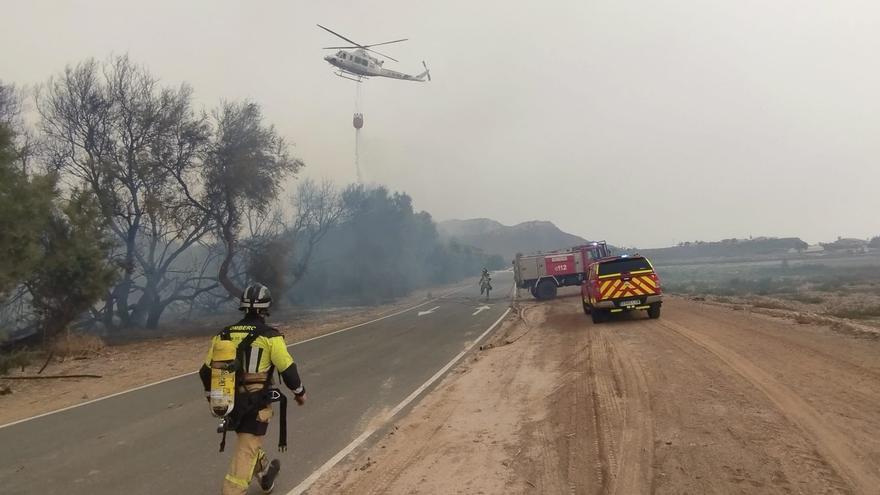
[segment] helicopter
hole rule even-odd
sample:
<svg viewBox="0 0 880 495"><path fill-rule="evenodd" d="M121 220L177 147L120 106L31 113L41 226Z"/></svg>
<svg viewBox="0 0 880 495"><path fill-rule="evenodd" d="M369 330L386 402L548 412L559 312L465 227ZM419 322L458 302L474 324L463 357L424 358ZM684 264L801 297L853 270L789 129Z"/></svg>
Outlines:
<svg viewBox="0 0 880 495"><path fill-rule="evenodd" d="M338 69L335 74L340 77L358 82L371 77L384 77L411 81L422 82L431 81L430 71L424 61L421 61L425 71L416 75L407 74L384 68L384 61L371 55L370 52L397 62L394 58L372 49L372 47L406 41L408 39L402 39L367 45L360 44L319 24L320 28L344 40L353 46L324 47L323 49L339 51L332 55L325 56L323 59Z"/></svg>

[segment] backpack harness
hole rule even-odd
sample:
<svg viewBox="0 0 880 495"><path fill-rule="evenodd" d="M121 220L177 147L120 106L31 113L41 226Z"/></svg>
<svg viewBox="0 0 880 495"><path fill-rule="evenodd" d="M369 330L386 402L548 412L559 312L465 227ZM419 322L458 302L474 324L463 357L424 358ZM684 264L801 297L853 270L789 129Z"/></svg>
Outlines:
<svg viewBox="0 0 880 495"><path fill-rule="evenodd" d="M263 333L258 327L249 333L238 345L236 351L236 386L234 402L234 406L231 412L220 420L217 432L222 434L219 451L224 452L227 431L237 429L245 415L265 408L274 402L280 402L280 424L278 450L282 452L286 451L287 445L287 397L277 388L270 388L272 367L269 371L263 389L251 392L244 387L244 359L246 350L250 348L254 341ZM220 340L231 340L230 331L225 328L220 335Z"/></svg>

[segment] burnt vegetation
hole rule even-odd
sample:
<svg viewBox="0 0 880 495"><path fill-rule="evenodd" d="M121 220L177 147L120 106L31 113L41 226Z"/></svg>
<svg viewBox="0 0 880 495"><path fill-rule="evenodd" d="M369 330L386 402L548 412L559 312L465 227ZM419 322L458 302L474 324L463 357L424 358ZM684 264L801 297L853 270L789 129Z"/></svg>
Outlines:
<svg viewBox="0 0 880 495"><path fill-rule="evenodd" d="M413 289L475 275L482 266L502 267L502 260L456 242L442 242L430 214L413 210L411 197L379 187L348 186L297 178L305 164L294 155L292 147L267 120L260 105L252 101L223 101L213 108L200 108L189 85L168 85L126 56L114 56L104 61L86 60L55 74L29 94L0 81L0 240L5 256L0 261L0 342L50 343L73 327L107 335L155 329L179 316L192 319L232 308L231 302L250 281L268 284L281 306L379 303L409 293ZM22 116L26 107L33 116L30 126Z"/></svg>

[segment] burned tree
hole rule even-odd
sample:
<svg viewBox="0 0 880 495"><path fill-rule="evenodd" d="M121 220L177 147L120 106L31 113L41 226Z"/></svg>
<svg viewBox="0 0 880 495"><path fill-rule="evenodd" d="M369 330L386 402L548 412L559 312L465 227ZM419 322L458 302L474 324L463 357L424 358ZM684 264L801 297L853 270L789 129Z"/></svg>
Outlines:
<svg viewBox="0 0 880 495"><path fill-rule="evenodd" d="M343 218L346 211L339 193L331 182L325 181L318 183L311 180L306 180L300 183L292 200L294 215L293 221L287 234L295 247L294 260L290 272L292 276L291 286L301 280L306 271L315 249L331 229L337 225Z"/></svg>
<svg viewBox="0 0 880 495"><path fill-rule="evenodd" d="M198 202L202 210L213 215L216 235L224 246L225 255L218 272L219 281L231 297L238 297L241 291L230 275L230 268L237 254L242 222L249 211L259 214L267 213L280 191L282 180L289 175L295 174L303 165L301 161L290 156L288 146L271 125L265 125L260 107L253 102L225 102L211 114L215 131L204 155L202 173L204 194Z"/></svg>
<svg viewBox="0 0 880 495"><path fill-rule="evenodd" d="M136 65L125 55L102 64L93 60L83 62L50 79L37 96L37 104L50 165L70 184L83 185L96 199L101 212L118 244L113 256L123 269L121 280L106 296L100 319L111 327L117 320L121 326L155 326L162 312L170 303L167 296L170 286L179 287L186 274L172 274L171 270L178 257L213 229L213 216L193 206L173 174L195 167L209 135L206 119L192 109L192 91L186 86L164 89L146 69ZM172 300L193 296L185 290L174 290Z"/></svg>
<svg viewBox="0 0 880 495"><path fill-rule="evenodd" d="M339 193L332 182L326 180L319 183L306 178L299 185L290 199L291 217L285 221L277 210L258 217L255 222L250 216L248 224L250 234L243 244L243 256L246 260L248 279L266 284L270 287L278 300L282 299L286 291L299 282L307 271L311 260L318 246L332 228L338 225L345 213Z"/></svg>
<svg viewBox="0 0 880 495"><path fill-rule="evenodd" d="M8 150L21 169L23 174L27 174L30 162L36 153L37 141L32 129L26 125L24 117L25 109L24 103L25 97L25 91L12 84L5 84L0 80L0 124L4 125L11 134L11 146Z"/></svg>

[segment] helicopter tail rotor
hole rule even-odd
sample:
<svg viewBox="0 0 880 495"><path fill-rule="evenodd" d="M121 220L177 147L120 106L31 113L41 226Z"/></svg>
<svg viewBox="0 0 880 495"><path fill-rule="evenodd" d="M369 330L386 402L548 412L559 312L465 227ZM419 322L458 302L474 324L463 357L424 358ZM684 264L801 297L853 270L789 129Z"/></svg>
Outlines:
<svg viewBox="0 0 880 495"><path fill-rule="evenodd" d="M425 69L425 71L417 77L424 80L425 76L430 83L431 79L430 71L427 66L425 62L426 61L422 61L423 66Z"/></svg>

